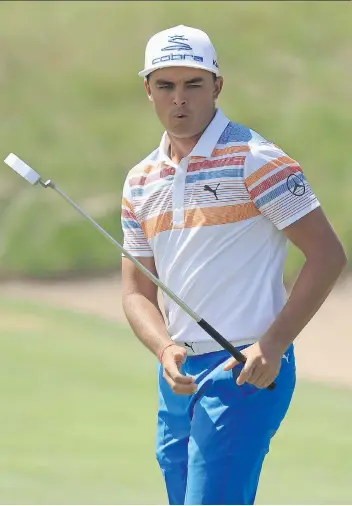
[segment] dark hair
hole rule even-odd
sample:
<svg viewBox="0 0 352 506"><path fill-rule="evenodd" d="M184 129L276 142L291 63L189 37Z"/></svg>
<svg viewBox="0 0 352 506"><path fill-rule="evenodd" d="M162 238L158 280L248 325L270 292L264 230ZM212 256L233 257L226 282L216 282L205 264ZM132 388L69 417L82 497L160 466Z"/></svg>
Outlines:
<svg viewBox="0 0 352 506"><path fill-rule="evenodd" d="M213 79L215 83L217 78L217 77L215 73L212 73ZM150 75L152 74L148 74L146 77L146 79L149 85L150 78Z"/></svg>

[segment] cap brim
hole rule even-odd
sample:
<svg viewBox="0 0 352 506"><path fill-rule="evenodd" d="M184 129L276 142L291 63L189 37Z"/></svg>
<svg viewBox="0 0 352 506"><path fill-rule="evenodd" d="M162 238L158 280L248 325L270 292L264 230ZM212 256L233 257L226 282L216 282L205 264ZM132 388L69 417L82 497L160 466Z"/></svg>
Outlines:
<svg viewBox="0 0 352 506"><path fill-rule="evenodd" d="M187 67L205 70L216 75L217 76L219 76L219 70L217 69L211 69L208 67L204 65L198 64L185 63L185 61L175 61L172 63L168 63L164 62L163 64L159 65L155 65L152 67L143 70L138 73L138 76L143 77L145 77L154 71L162 68L179 67Z"/></svg>

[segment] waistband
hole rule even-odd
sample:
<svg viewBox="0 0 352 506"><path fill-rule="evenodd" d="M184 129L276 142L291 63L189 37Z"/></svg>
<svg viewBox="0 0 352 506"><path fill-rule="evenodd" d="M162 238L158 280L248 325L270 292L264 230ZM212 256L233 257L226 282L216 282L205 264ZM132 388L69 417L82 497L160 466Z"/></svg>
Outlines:
<svg viewBox="0 0 352 506"><path fill-rule="evenodd" d="M175 344L185 347L187 352L187 355L190 356L200 355L213 352L220 351L224 351L224 348L214 340L213 341L193 342L186 342L176 340ZM233 341L229 341L234 347L238 347L253 344L259 340L255 338L249 338L245 339Z"/></svg>

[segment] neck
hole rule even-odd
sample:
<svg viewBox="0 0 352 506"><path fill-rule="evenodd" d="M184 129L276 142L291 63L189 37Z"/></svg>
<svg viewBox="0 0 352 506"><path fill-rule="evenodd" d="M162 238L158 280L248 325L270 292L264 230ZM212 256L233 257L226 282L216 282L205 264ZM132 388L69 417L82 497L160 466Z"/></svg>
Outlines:
<svg viewBox="0 0 352 506"><path fill-rule="evenodd" d="M182 158L187 157L191 152L198 142L202 135L213 119L216 113L216 109L215 109L212 116L204 129L198 134L192 137L188 138L178 138L174 136L168 132L168 136L170 141L169 153L168 154L170 158L174 163L178 164Z"/></svg>
<svg viewBox="0 0 352 506"><path fill-rule="evenodd" d="M170 141L169 154L170 159L175 163L179 163L181 159L189 155L199 140L202 134L202 132L197 135L191 138L182 139L173 137L170 133L168 136Z"/></svg>

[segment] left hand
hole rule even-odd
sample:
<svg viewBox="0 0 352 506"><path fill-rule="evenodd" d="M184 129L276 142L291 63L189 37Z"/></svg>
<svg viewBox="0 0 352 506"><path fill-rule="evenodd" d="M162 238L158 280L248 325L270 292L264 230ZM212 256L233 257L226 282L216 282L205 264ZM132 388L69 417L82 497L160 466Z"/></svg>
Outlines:
<svg viewBox="0 0 352 506"><path fill-rule="evenodd" d="M242 354L246 356L247 359L236 381L237 385L241 385L246 382L255 386L260 389L268 387L275 379L280 371L282 355L283 353L281 349L273 343L263 342L259 341L241 351ZM225 363L224 370L228 371L240 363L235 358L231 358Z"/></svg>

